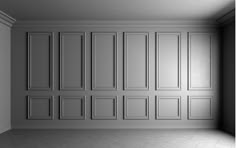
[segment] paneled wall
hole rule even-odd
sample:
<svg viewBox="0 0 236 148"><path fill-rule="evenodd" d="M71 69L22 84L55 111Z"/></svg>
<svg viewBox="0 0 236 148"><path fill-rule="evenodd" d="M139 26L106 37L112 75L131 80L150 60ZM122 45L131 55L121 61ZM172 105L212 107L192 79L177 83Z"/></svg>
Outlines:
<svg viewBox="0 0 236 148"><path fill-rule="evenodd" d="M12 47L12 120L13 128L212 128L217 126L219 94L218 55L218 36L217 31L214 27L194 26L177 26L172 25L168 27L160 26L152 27L146 26L120 26L114 25L106 26L62 26L58 25L20 26L16 25L13 30Z"/></svg>

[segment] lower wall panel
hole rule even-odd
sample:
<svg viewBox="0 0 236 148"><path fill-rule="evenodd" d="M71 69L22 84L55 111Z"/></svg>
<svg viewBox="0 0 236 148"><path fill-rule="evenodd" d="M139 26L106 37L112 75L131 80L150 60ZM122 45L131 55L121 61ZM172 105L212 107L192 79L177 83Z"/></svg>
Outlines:
<svg viewBox="0 0 236 148"><path fill-rule="evenodd" d="M85 106L86 100L85 96L60 96L59 108L59 119L62 120L84 120L86 115L86 111Z"/></svg>
<svg viewBox="0 0 236 148"><path fill-rule="evenodd" d="M94 120L116 120L117 118L117 96L92 96L92 102L91 107L92 105L91 112L91 119Z"/></svg>
<svg viewBox="0 0 236 148"><path fill-rule="evenodd" d="M213 117L214 115L212 104L213 97L209 97L209 95L203 96L187 96L183 97L177 96L136 96L132 95L122 96L101 96L97 95L85 96L59 96L55 97L45 96L39 96L35 95L26 97L27 101L26 106L28 109L28 118L31 120L25 120L21 122L13 122L13 127L16 129L21 128L28 129L51 129L58 129L62 128L71 129L91 129L108 128L112 129L127 128L216 128L217 124Z"/></svg>
<svg viewBox="0 0 236 148"><path fill-rule="evenodd" d="M162 97L164 96L159 96L157 97L156 98L156 104L155 108L156 112L156 119L165 120L181 120L181 97L177 96L169 96Z"/></svg>

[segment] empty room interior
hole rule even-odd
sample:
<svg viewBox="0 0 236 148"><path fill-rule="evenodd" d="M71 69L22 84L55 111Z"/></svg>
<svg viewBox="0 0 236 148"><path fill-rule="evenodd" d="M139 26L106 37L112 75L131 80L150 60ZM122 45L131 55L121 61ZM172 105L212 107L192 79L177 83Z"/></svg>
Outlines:
<svg viewBox="0 0 236 148"><path fill-rule="evenodd" d="M70 0L9 0L5 1L1 0L0 5L0 148L161 148L235 148L235 0L229 0Z"/></svg>

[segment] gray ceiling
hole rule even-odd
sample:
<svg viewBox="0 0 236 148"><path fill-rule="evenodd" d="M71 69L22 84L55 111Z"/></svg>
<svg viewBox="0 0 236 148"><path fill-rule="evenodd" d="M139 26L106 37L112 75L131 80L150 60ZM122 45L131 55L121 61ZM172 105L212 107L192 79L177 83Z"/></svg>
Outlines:
<svg viewBox="0 0 236 148"><path fill-rule="evenodd" d="M215 20L231 10L235 8L235 0L0 0L0 9L18 20Z"/></svg>

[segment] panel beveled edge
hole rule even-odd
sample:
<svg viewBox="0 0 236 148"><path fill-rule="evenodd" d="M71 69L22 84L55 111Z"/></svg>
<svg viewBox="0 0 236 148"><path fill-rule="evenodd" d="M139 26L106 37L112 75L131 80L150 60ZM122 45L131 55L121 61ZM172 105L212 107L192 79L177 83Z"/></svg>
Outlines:
<svg viewBox="0 0 236 148"><path fill-rule="evenodd" d="M123 54L123 71L124 75L123 84L123 89L129 91L134 91L145 90L149 90L149 32L124 32L123 35L123 41L124 39L123 44L124 42L123 47L124 45L123 51L124 49ZM146 71L145 69L146 76L145 80L146 86L142 88L138 87L129 87L128 84L128 75L127 77L128 72L127 57L128 59L127 54L127 43L128 45L127 36L130 34L145 35L146 49L145 48L146 58L145 56L146 60Z"/></svg>
<svg viewBox="0 0 236 148"><path fill-rule="evenodd" d="M60 113L59 118L61 120L85 120L86 118L86 97L84 96L59 96L60 101L59 112ZM64 113L64 104L65 100L67 100L68 99L80 99L81 101L81 116L65 116Z"/></svg>
<svg viewBox="0 0 236 148"><path fill-rule="evenodd" d="M118 33L116 32L91 32L92 38L92 90L96 90L100 91L105 90L117 90L117 71L118 73L117 66L118 68L117 63L118 65L117 58L118 41ZM103 35L101 34L108 35L113 35L113 43L114 41L113 48L113 61L114 59L113 66L113 87L98 87L96 84L96 53L96 49L95 44L94 44L96 40L96 35L98 34Z"/></svg>
<svg viewBox="0 0 236 148"><path fill-rule="evenodd" d="M213 96L188 96L188 120L213 120L213 114L212 109L213 105L212 107L213 103L212 100ZM210 112L210 116L206 117L208 116L201 117L191 116L191 100L193 99L209 99L210 101L210 107L209 105Z"/></svg>
<svg viewBox="0 0 236 148"><path fill-rule="evenodd" d="M85 51L86 45L86 33L84 32L59 32L60 40L60 62L59 66L60 64L59 70L60 68L60 81L59 86L60 84L60 90L69 91L77 91L81 90L82 91L86 89L86 69L85 71L86 63L86 55ZM72 34L76 34L81 36L81 58L82 60L81 65L82 69L81 76L81 82L82 82L81 86L75 87L65 87L64 84L64 65L63 63L64 57L63 53L64 49L63 47L64 43L64 35L69 35Z"/></svg>
<svg viewBox="0 0 236 148"><path fill-rule="evenodd" d="M212 90L212 33L210 32L206 33L208 32L188 32L188 40L187 38L188 46L188 50L187 48L188 54L188 63L187 61L188 67L188 90ZM192 87L191 84L191 35L195 35L193 34L204 34L209 35L210 39L210 87Z"/></svg>
<svg viewBox="0 0 236 148"><path fill-rule="evenodd" d="M91 107L92 111L91 110L92 114L92 118L90 119L95 120L117 120L117 108L118 104L117 100L117 96L92 96L92 109ZM99 99L112 99L113 101L113 116L97 116L96 113L96 100Z"/></svg>
<svg viewBox="0 0 236 148"><path fill-rule="evenodd" d="M156 98L156 102L155 100L156 104L155 110L156 112L156 120L181 120L181 96L155 96ZM161 98L162 99L170 99L177 100L178 102L178 116L172 116L174 117L166 116L160 116L159 112L160 113L159 109L160 103Z"/></svg>
<svg viewBox="0 0 236 148"><path fill-rule="evenodd" d="M27 119L30 120L53 120L54 116L54 97L52 96L27 96ZM32 106L31 104L33 99L48 99L49 103L49 111L48 115L50 116L44 116L46 117L40 116L35 116L37 117L32 116Z"/></svg>
<svg viewBox="0 0 236 148"><path fill-rule="evenodd" d="M54 33L52 32L27 32L27 90L32 91L46 91L53 90L54 88ZM31 36L33 35L37 35L39 34L48 35L49 37L49 48L50 46L49 57L50 58L49 61L49 79L50 79L48 83L49 83L49 86L44 88L38 87L33 87L31 81L32 76L31 75L31 44L32 46L31 40Z"/></svg>
<svg viewBox="0 0 236 148"><path fill-rule="evenodd" d="M149 96L124 96L124 108L123 106L124 110L124 115L123 119L126 120L149 120ZM128 100L130 99L144 99L145 101L145 108L146 108L145 112L145 116L129 116L128 113Z"/></svg>
<svg viewBox="0 0 236 148"><path fill-rule="evenodd" d="M155 80L155 89L158 90L164 91L175 90L181 90L181 33L179 32L156 32L155 35L155 49L156 47L155 53L156 57L155 55L155 73L156 71ZM159 52L160 47L159 46L159 36L162 35L176 35L178 39L178 83L177 87L160 87L159 80L160 80L159 73L160 69L159 71L159 65L160 63L159 58L160 60L159 55L160 55Z"/></svg>

